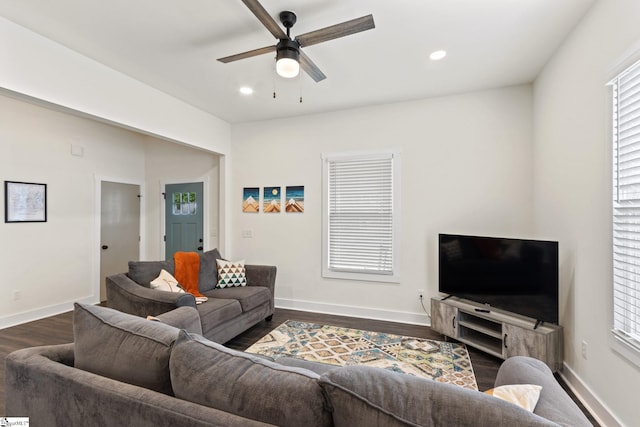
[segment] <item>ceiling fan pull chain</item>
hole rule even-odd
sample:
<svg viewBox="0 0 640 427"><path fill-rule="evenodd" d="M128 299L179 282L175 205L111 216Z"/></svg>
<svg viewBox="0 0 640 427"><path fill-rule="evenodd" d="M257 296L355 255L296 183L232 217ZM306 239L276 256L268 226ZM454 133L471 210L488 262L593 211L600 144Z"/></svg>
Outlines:
<svg viewBox="0 0 640 427"><path fill-rule="evenodd" d="M298 77L299 83L299 87L300 95L299 102L301 105L303 101L302 92L302 84L303 86L302 77L302 73L299 73Z"/></svg>
<svg viewBox="0 0 640 427"><path fill-rule="evenodd" d="M276 81L277 77L276 76L276 71L274 67L272 75L273 80L273 99L276 99Z"/></svg>

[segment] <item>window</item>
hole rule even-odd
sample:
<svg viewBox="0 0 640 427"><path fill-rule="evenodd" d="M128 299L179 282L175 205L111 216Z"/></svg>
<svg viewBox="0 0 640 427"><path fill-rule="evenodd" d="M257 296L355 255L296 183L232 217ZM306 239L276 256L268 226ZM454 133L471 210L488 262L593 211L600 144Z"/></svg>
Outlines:
<svg viewBox="0 0 640 427"><path fill-rule="evenodd" d="M636 350L640 351L640 63L629 68L617 76L611 83L613 89L612 122L613 156L613 314L614 319L613 332L616 337Z"/></svg>
<svg viewBox="0 0 640 427"><path fill-rule="evenodd" d="M379 152L375 153L323 155L323 276L327 277L386 282L399 282L397 243L399 232L399 181L400 157L398 152Z"/></svg>

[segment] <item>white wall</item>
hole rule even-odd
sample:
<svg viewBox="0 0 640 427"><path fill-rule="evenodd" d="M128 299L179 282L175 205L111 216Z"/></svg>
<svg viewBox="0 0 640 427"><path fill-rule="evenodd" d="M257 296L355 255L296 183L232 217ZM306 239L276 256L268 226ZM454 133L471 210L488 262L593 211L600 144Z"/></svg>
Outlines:
<svg viewBox="0 0 640 427"><path fill-rule="evenodd" d="M163 259L159 247L163 227L160 221L160 181L204 180L208 182L207 206L210 231L216 234L219 220L218 210L219 158L210 152L168 142L110 125L0 95L0 180L47 183L48 217L46 223L0 223L0 271L4 272L0 285L0 328L69 310L75 301L99 303L97 280L99 273L99 214L97 210L96 178L118 181L143 183L146 219L142 259ZM84 157L71 156L71 145L83 147ZM217 236L211 236L208 248L217 247ZM4 200L4 185L0 189L0 200ZM21 297L16 301L13 296L17 290Z"/></svg>
<svg viewBox="0 0 640 427"><path fill-rule="evenodd" d="M141 136L129 131L51 110L0 95L0 180L24 181L47 184L47 223L0 223L0 270L4 276L0 283L0 327L69 309L73 301L95 301L95 272L98 268L92 256L99 244L95 231L97 218L95 210L95 176L105 176L140 182L144 180L144 144ZM84 157L71 156L71 144L84 147ZM14 291L19 291L21 295L19 301L14 301ZM0 199L4 200L4 186L2 186Z"/></svg>
<svg viewBox="0 0 640 427"><path fill-rule="evenodd" d="M220 162L222 173L219 182L222 187L229 181L228 168L223 167L229 160L225 157L230 151L230 124L214 116L99 63L14 23L0 16L0 71L0 93L19 98L39 102L48 107L92 118L161 139L202 149L212 154L221 155ZM228 245L227 238L226 212L222 211L218 219L220 225L216 235L222 248ZM220 192L223 208L229 203L224 199L228 192L223 188Z"/></svg>
<svg viewBox="0 0 640 427"><path fill-rule="evenodd" d="M148 260L165 259L164 246L161 241L162 235L159 231L164 230L164 201L161 194L164 190L164 185L173 183L194 182L204 182L205 212L205 237L205 250L218 247L219 221L219 156L205 151L147 137L145 153L146 176L145 180L147 186L145 208L146 206L147 252L144 258Z"/></svg>
<svg viewBox="0 0 640 427"><path fill-rule="evenodd" d="M232 154L234 158L230 199L232 255L223 254L252 263L275 264L278 268L276 298L279 306L405 321L428 323L417 297L417 288L425 289L427 308L431 297L437 295L437 233L442 232L473 233L483 235L528 236L532 226L531 158L532 110L530 85L496 90L281 120L234 125L232 129ZM398 251L401 258L402 283L394 284L322 279L321 271L321 157L323 153L384 148L400 149L402 154L402 241ZM241 213L242 187L305 185L305 212L301 214L259 214ZM242 230L252 230L253 238L242 238Z"/></svg>
<svg viewBox="0 0 640 427"><path fill-rule="evenodd" d="M545 68L534 86L534 109L534 201L536 228L541 233L555 235L559 238L561 251L561 283L562 295L561 322L565 328L565 350L566 374L574 378L574 384L596 400L590 403L609 426L618 422L629 426L637 425L640 415L637 399L640 381L640 370L614 351L610 345L612 321L612 293L611 158L612 152L609 125L609 90L605 85L611 76L610 72L640 41L640 2L633 0L618 0L598 2ZM581 344L587 342L587 359L581 357ZM617 415L618 421L607 418L606 408Z"/></svg>

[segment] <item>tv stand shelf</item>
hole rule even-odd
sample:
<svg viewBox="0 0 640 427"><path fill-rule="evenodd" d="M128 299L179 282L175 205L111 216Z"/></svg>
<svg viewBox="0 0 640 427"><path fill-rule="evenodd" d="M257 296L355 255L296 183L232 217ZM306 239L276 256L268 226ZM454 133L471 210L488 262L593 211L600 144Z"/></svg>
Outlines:
<svg viewBox="0 0 640 427"><path fill-rule="evenodd" d="M562 327L557 325L539 324L533 319L504 311L491 308L469 301L455 297L450 297L444 300L437 298L431 300L432 329L438 332L490 354L503 359L513 356L520 355L533 357L543 361L555 372L560 369L562 361Z"/></svg>

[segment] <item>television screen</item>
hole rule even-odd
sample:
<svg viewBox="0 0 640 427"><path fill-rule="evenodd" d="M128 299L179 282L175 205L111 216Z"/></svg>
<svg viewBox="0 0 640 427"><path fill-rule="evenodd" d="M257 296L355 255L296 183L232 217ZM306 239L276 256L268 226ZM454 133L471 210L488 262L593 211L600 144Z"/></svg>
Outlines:
<svg viewBox="0 0 640 427"><path fill-rule="evenodd" d="M523 315L543 322L558 323L558 242L549 241L443 234L439 234L439 292L481 303L496 308Z"/></svg>

